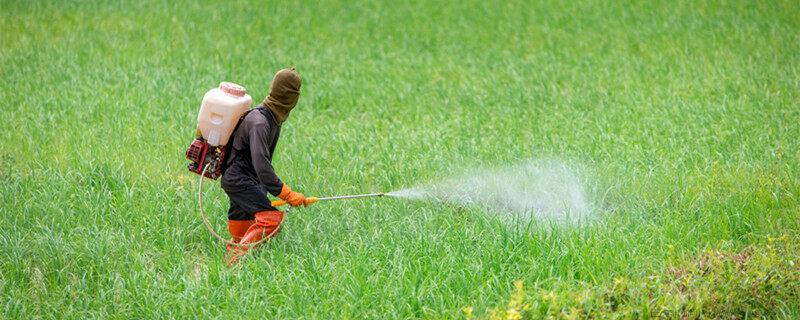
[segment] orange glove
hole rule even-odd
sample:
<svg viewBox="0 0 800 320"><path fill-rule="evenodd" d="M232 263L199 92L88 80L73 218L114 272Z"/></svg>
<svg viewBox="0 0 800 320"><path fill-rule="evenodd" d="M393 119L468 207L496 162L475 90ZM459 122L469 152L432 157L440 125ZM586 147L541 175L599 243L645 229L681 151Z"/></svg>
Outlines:
<svg viewBox="0 0 800 320"><path fill-rule="evenodd" d="M292 191L288 185L284 183L281 192L277 197L287 202L287 203L293 207L296 207L301 205L308 206L308 203L306 199L303 194L298 192Z"/></svg>

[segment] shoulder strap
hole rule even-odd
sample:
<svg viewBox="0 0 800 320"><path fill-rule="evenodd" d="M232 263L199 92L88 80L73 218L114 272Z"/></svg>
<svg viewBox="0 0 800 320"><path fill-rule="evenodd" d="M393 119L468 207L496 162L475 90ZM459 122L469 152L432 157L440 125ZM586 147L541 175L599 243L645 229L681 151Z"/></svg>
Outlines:
<svg viewBox="0 0 800 320"><path fill-rule="evenodd" d="M262 105L258 107L253 109L258 109L270 124L274 131L275 127L279 127L274 119L274 117L272 111Z"/></svg>
<svg viewBox="0 0 800 320"><path fill-rule="evenodd" d="M233 136L238 129L245 118L250 112L257 109L258 108L252 108L248 110L247 110L239 119L231 134L231 137L234 137Z"/></svg>

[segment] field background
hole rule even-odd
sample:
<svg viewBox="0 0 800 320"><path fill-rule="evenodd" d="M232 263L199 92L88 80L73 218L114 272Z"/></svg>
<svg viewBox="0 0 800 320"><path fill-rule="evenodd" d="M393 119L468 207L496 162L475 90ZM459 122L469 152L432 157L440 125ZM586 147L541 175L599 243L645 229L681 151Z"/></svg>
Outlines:
<svg viewBox="0 0 800 320"><path fill-rule="evenodd" d="M346 1L293 2L131 1L0 1L0 311L3 318L148 318L179 317L354 318L459 317L466 306L479 314L506 303L518 279L532 292L577 289L646 277L706 250L740 250L800 231L800 32L800 4L796 1L696 1L630 2L540 1L374 2L358 4ZM290 213L281 236L233 271L224 266L224 247L204 229L197 213L195 176L186 171L183 153L192 137L197 109L204 92L224 80L244 84L257 102L265 95L275 70L295 65L304 77L301 101L284 128L274 161L278 174L293 187L311 196L386 191L435 181L469 168L506 166L536 158L562 159L581 168L599 219L581 228L557 228L535 222L526 233L509 227L491 213L441 204L385 199L320 204ZM207 207L218 230L224 230L227 200L215 182L206 189ZM800 315L798 301L785 301L771 311L780 316Z"/></svg>

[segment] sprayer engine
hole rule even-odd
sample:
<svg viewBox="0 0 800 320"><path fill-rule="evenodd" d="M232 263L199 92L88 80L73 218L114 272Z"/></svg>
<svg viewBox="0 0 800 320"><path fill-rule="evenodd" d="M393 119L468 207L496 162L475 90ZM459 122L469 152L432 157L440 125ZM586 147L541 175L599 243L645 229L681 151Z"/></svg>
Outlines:
<svg viewBox="0 0 800 320"><path fill-rule="evenodd" d="M208 168L206 171L204 176L212 179L217 179L222 173L222 169L225 156L225 150L226 148L218 146L211 146L201 137L200 137L193 140L186 152L187 159L191 161L187 166L190 171L200 175L207 164Z"/></svg>

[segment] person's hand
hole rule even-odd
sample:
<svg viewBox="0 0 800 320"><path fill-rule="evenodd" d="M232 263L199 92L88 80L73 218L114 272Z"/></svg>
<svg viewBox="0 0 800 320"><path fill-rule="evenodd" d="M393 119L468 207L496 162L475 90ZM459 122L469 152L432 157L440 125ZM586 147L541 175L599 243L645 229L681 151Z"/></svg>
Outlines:
<svg viewBox="0 0 800 320"><path fill-rule="evenodd" d="M293 207L296 207L301 205L308 206L308 203L304 195L301 193L293 191L288 185L284 183L281 192L277 197L287 202L287 203Z"/></svg>
<svg viewBox="0 0 800 320"><path fill-rule="evenodd" d="M292 207L297 207L301 205L308 207L307 206L306 199L302 193L291 191L293 192L290 192L286 199L283 200L287 201Z"/></svg>

